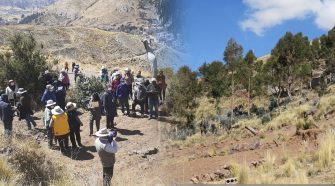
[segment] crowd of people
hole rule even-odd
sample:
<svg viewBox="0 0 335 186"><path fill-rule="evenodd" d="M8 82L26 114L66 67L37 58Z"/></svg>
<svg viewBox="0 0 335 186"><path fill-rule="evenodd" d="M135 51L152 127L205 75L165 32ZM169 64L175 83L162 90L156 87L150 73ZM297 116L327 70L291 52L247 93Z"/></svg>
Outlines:
<svg viewBox="0 0 335 186"><path fill-rule="evenodd" d="M139 105L141 117L148 116L149 120L158 118L158 107L165 99L166 82L164 72L160 71L156 78L144 78L139 70L135 77L129 68L124 69L124 73L115 68L110 75L105 67L101 67L100 78L106 86L105 91L101 97L98 92L94 92L88 105L89 115L89 136L96 136L95 145L103 166L104 178L104 185L109 185L113 173L113 169L115 161L115 154L118 148L115 140L117 128L116 130L114 119L117 115L117 107L120 106L123 115L131 117L136 116L136 106ZM41 95L40 104L44 106L43 122L45 129L49 148L53 150L57 142L62 154L66 154L70 151L69 144L69 137L72 145L72 150L83 147L81 142L80 129L83 125L78 111L76 103L66 102L67 91L70 87L70 83L68 63L65 63L64 67L60 72L58 78L55 79L48 70L44 72L41 83L45 86L45 90ZM11 136L14 116L18 116L19 121L25 120L28 131L37 126L33 116L34 114L33 109L32 98L28 91L18 86L14 80L9 80L8 85L4 91L0 90L0 118L4 125L6 138ZM74 80L76 81L79 70L79 65L72 63L72 70L74 74ZM106 127L100 130L100 121L103 115L106 117ZM94 122L96 127L96 133L94 133ZM132 101L131 108L129 102Z"/></svg>

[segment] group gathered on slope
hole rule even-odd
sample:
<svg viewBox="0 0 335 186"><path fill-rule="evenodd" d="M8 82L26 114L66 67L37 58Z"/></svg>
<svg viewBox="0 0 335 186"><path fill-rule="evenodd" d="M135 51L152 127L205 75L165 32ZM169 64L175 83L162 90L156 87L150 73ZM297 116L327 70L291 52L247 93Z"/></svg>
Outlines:
<svg viewBox="0 0 335 186"><path fill-rule="evenodd" d="M147 115L149 119L157 119L159 114L158 109L159 104L165 100L165 91L167 87L163 70L155 77L148 79L143 77L140 71L134 76L129 68L124 69L123 74L115 68L109 76L107 68L102 67L100 73L100 80L106 85L105 92L100 96L100 92L94 92L91 96L88 106L89 114L89 136L96 136L95 145L103 166L104 178L104 185L109 185L113 173L113 169L115 161L115 154L117 150L117 144L115 140L117 129L113 118L117 116L117 108L120 107L124 116L136 116L136 106L139 105L141 117ZM81 144L80 127L85 126L80 119L80 113L77 109L77 104L72 102L66 102L67 91L70 87L70 79L68 73L69 68L66 62L64 67L60 72L58 78L55 80L48 70L44 72L41 82L45 88L40 100L45 109L43 117L43 122L45 129L49 148L53 150L57 142L63 155L71 151L69 147L69 137L72 145L72 151L84 146ZM14 116L18 116L19 120L25 120L28 131L37 126L33 116L32 98L28 91L18 86L14 80L9 80L8 85L4 91L1 91L0 108L0 118L4 125L5 133L5 137L10 138L12 131L12 124ZM74 80L77 81L78 74L80 74L79 65L72 63L72 71L74 75ZM106 127L101 129L100 122L102 116L106 116ZM95 123L97 133L93 134L94 123ZM130 99L132 102L131 109L129 103Z"/></svg>

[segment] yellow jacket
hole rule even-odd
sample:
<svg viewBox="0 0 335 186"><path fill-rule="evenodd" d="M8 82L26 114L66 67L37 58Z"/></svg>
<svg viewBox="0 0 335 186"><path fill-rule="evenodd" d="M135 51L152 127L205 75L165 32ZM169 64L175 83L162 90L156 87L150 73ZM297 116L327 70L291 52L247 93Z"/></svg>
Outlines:
<svg viewBox="0 0 335 186"><path fill-rule="evenodd" d="M63 114L59 115L54 115L52 116L53 124L53 129L54 135L55 137L60 136L66 135L70 133L70 129L68 121L68 117L66 113L64 112Z"/></svg>

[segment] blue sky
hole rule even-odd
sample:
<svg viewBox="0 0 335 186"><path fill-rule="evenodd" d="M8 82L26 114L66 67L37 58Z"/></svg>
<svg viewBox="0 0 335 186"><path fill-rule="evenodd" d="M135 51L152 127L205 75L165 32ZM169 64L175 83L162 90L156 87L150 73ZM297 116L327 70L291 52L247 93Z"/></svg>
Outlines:
<svg viewBox="0 0 335 186"><path fill-rule="evenodd" d="M335 8L335 0L267 0L183 0L185 8L185 15L184 20L185 32L184 41L186 42L188 51L187 57L184 63L195 70L205 62L211 62L215 60L222 60L225 47L229 38L233 38L243 46L245 54L248 50L252 49L258 57L269 54L279 39L288 31L295 33L302 32L311 39L313 39L327 32L335 22Z"/></svg>

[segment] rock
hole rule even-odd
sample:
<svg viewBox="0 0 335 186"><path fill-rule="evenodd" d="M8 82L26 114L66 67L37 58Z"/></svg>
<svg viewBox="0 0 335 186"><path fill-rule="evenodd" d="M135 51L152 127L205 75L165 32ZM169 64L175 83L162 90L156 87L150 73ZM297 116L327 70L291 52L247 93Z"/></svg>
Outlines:
<svg viewBox="0 0 335 186"><path fill-rule="evenodd" d="M153 155L158 153L159 151L160 150L156 147L153 148L141 150L135 150L131 152L128 153L129 156L135 155L139 155L143 158L147 158L148 155Z"/></svg>
<svg viewBox="0 0 335 186"><path fill-rule="evenodd" d="M263 125L264 124L265 124L271 121L271 116L268 112L268 114L264 114L261 119Z"/></svg>
<svg viewBox="0 0 335 186"><path fill-rule="evenodd" d="M196 177L193 177L189 180L195 184L198 184L199 183L199 179L198 176L194 176Z"/></svg>
<svg viewBox="0 0 335 186"><path fill-rule="evenodd" d="M261 145L259 141L256 142L249 145L249 150L254 150L260 147L260 145Z"/></svg>

